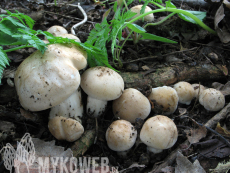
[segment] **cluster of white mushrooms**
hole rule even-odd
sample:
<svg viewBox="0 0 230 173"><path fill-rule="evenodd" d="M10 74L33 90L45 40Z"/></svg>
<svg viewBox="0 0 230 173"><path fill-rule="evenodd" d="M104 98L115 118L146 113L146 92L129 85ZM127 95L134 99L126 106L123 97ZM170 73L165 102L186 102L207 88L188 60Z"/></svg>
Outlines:
<svg viewBox="0 0 230 173"><path fill-rule="evenodd" d="M49 118L48 128L54 137L60 140L75 141L80 138L84 131L81 120L84 112L83 108L80 87L88 95L86 108L86 112L88 116L96 118L102 115L106 108L107 102L113 100L112 107L114 116L118 119L111 124L106 132L106 138L109 148L122 154L131 149L134 145L138 135L140 135L140 140L147 145L148 151L158 153L173 146L177 140L178 134L176 125L167 115L173 114L176 110L179 103L189 105L194 98L199 99L200 104L209 111L217 111L224 107L225 101L223 94L219 91L211 88L206 90L204 86L197 84L192 85L186 82L181 82L177 83L172 87L166 86L154 88L148 98L136 89L132 88L124 89L124 82L121 76L116 72L109 68L100 66L87 69L80 77L79 70L85 69L87 65L87 53L79 47L74 45L69 46L58 44L51 44L43 55L38 50L24 60L18 68L15 75L15 84L21 105L27 110L34 111L39 111L51 108ZM81 41L73 35L67 33L65 29L55 26L47 30L56 36L65 37ZM139 134L133 125L137 117L146 120ZM148 118L151 111L155 112L156 116Z"/></svg>
<svg viewBox="0 0 230 173"><path fill-rule="evenodd" d="M113 101L113 112L114 116L120 119L112 123L107 130L106 135L107 143L110 149L117 151L119 155L125 155L126 152L134 146L137 138L137 131L132 124L137 118L146 119L152 110L156 115L146 120L140 132L140 140L147 145L147 150L154 153L158 153L173 146L177 140L178 136L177 128L173 121L166 116L175 112L179 103L189 105L194 98L199 99L201 105L209 111L217 111L223 108L225 104L225 98L221 92L212 88L206 90L204 86L197 84L191 84L187 82L178 82L172 87L167 86L152 88L152 91L148 98L137 90L133 88L126 89L120 97ZM153 105L151 107L150 101Z"/></svg>

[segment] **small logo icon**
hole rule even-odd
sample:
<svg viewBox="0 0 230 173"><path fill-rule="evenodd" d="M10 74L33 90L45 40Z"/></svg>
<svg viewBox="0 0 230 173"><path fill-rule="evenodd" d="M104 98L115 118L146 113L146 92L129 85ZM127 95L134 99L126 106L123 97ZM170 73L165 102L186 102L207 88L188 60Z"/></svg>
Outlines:
<svg viewBox="0 0 230 173"><path fill-rule="evenodd" d="M17 172L19 172L20 164L23 163L27 166L28 173L29 173L29 166L30 166L34 163L35 159L35 149L34 144L31 137L29 133L26 133L22 138L20 142L17 143L17 150L15 151L14 147L9 143L6 144L0 151L0 153L3 153L3 159L5 168L11 172L9 173L13 173L12 172L14 166L16 170L17 168Z"/></svg>

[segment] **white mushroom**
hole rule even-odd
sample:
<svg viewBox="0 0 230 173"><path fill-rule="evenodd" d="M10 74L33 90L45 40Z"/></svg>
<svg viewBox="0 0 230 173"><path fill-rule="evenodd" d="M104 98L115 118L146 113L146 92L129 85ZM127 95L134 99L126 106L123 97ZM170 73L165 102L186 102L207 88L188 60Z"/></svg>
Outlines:
<svg viewBox="0 0 230 173"><path fill-rule="evenodd" d="M201 94L205 89L206 88L202 85L198 84L192 84L193 87L195 92L195 97L198 98L200 97L197 97L201 95Z"/></svg>
<svg viewBox="0 0 230 173"><path fill-rule="evenodd" d="M103 67L99 66L97 67L89 68L82 74L81 79L81 86L84 91L88 96L87 101L87 114L93 117L97 117L101 115L104 111L108 101L116 99L121 95L124 89L124 82L122 78L118 73L111 69L107 67Z"/></svg>
<svg viewBox="0 0 230 173"><path fill-rule="evenodd" d="M176 90L179 97L179 103L185 104L188 105L190 104L192 100L195 96L195 92L193 87L190 83L186 82L179 82L174 85L174 89Z"/></svg>
<svg viewBox="0 0 230 173"><path fill-rule="evenodd" d="M75 141L81 137L81 136L84 132L84 128L81 124L81 123L73 119L59 116L57 116L50 120L49 119L48 127L51 133L56 139L61 140L65 140L69 142L71 142Z"/></svg>
<svg viewBox="0 0 230 173"><path fill-rule="evenodd" d="M161 115L157 115L148 119L144 124L141 130L140 134L140 138L143 143L147 145L147 150L154 153L159 153L163 151L161 150L167 149L171 147L176 143L178 136L177 128L173 121L169 118L165 116Z"/></svg>
<svg viewBox="0 0 230 173"><path fill-rule="evenodd" d="M48 32L55 36L59 36L63 34L68 34L68 32L64 27L55 25L51 27L46 31Z"/></svg>
<svg viewBox="0 0 230 173"><path fill-rule="evenodd" d="M151 106L149 100L139 91L133 88L129 88L129 89L124 90L123 94L117 99L113 101L113 113L115 117L123 119L128 121L132 123L134 123L137 117L138 118L145 119L149 115L151 110Z"/></svg>
<svg viewBox="0 0 230 173"><path fill-rule="evenodd" d="M119 152L118 153L118 154L125 155L126 151L130 149L135 143L137 136L137 131L131 123L125 120L116 120L109 126L106 132L106 139L108 146L111 150Z"/></svg>
<svg viewBox="0 0 230 173"><path fill-rule="evenodd" d="M137 5L133 7L130 9L130 10L135 13L138 13L132 18L135 18L141 15L140 12L143 5ZM144 17L144 21L148 22L152 22L154 20L154 16L152 12L151 14L147 15ZM150 7L146 6L145 11L145 13L152 11L152 9Z"/></svg>
<svg viewBox="0 0 230 173"><path fill-rule="evenodd" d="M199 99L200 104L204 106L205 109L209 111L218 111L224 107L225 103L225 98L223 94L219 91L215 89L211 88L204 90L200 96Z"/></svg>
<svg viewBox="0 0 230 173"><path fill-rule="evenodd" d="M76 91L68 98L60 104L56 106L52 107L49 115L49 119L51 119L57 116L60 116L68 118L72 118L80 122L83 115L83 106L81 98L81 91L80 86L77 91Z"/></svg>
<svg viewBox="0 0 230 173"><path fill-rule="evenodd" d="M179 98L177 94L176 90L171 87L165 86L162 87L152 88L152 91L148 98L152 101L154 105L153 110L154 112L158 114L169 115L173 113L174 113L177 108L178 103L179 99Z"/></svg>
<svg viewBox="0 0 230 173"><path fill-rule="evenodd" d="M66 38L73 39L77 42L81 42L81 40L76 36L72 34L62 34L58 36L61 37Z"/></svg>
<svg viewBox="0 0 230 173"><path fill-rule="evenodd" d="M87 65L87 56L86 52L79 47L73 45L70 47L64 45L58 44L53 44L48 46L48 48L43 55L40 51L36 51L22 62L18 68L15 74L15 84L18 96L21 104L26 110L35 111L39 111L44 110L50 108L59 104L68 98L72 94L76 91L80 84L80 75L78 71L83 68Z"/></svg>

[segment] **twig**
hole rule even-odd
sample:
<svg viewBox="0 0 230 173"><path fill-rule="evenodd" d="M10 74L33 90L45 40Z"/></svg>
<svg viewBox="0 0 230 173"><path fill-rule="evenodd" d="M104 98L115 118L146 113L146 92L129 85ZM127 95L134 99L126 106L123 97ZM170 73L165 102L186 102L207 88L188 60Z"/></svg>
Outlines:
<svg viewBox="0 0 230 173"><path fill-rule="evenodd" d="M153 170L149 173L154 173L161 172L161 169L166 167L167 166L172 165L175 161L178 152L182 152L179 146L177 149L176 149L172 152L171 153L164 161L161 165L154 165ZM205 124L206 128L208 127L209 128L214 128L219 121L225 118L228 113L229 113L230 109L230 103L226 106L218 113ZM181 145L189 145L189 141L187 140Z"/></svg>
<svg viewBox="0 0 230 173"><path fill-rule="evenodd" d="M80 22L72 26L71 31L72 34L75 35L76 35L74 30L79 26L83 24L87 21L87 15L84 10L80 5L80 3L77 4L79 5L70 4L62 3L58 3L61 5L66 5L76 7L78 7L82 13L84 17L84 19ZM55 3L48 3L50 4L46 4L49 5L55 5Z"/></svg>

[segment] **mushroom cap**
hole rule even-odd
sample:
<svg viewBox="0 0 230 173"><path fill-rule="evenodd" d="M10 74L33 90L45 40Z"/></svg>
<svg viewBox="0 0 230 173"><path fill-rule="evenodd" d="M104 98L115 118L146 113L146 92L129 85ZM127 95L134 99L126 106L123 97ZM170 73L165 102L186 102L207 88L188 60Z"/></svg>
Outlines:
<svg viewBox="0 0 230 173"><path fill-rule="evenodd" d="M154 108L153 110L154 112L159 114L160 113L164 115L169 115L173 113L174 113L177 108L178 103L179 99L178 95L177 94L176 90L171 87L165 86L162 87L152 88L152 91L148 98L154 103Z"/></svg>
<svg viewBox="0 0 230 173"><path fill-rule="evenodd" d="M174 122L169 118L165 116L161 115L157 115L148 119L144 124L142 128L140 134L140 140L148 146L157 149L167 149L171 147L176 143L178 136L177 128Z"/></svg>
<svg viewBox="0 0 230 173"><path fill-rule="evenodd" d="M186 82L179 82L174 85L174 89L176 90L179 97L179 103L185 104L188 105L190 104L192 100L195 96L195 92L193 87L190 83Z"/></svg>
<svg viewBox="0 0 230 173"><path fill-rule="evenodd" d="M150 113L151 109L151 105L147 97L144 96L141 92L136 89L132 88L130 88L125 90L124 90L123 94L117 99L113 101L113 112L114 116L128 121L132 123L134 123L137 117L138 118L145 119Z"/></svg>
<svg viewBox="0 0 230 173"><path fill-rule="evenodd" d="M81 79L81 87L87 95L94 98L99 100L103 100L107 101L117 99L122 93L124 89L124 82L122 78L118 73L111 69L107 67L98 66L96 67L90 68L88 69L82 74Z"/></svg>
<svg viewBox="0 0 230 173"><path fill-rule="evenodd" d="M73 119L59 116L58 116L54 118L50 120L49 119L48 127L51 133L56 139L61 140L65 140L69 142L71 142L75 141L81 137L81 136L84 132L84 127L77 121Z"/></svg>
<svg viewBox="0 0 230 173"><path fill-rule="evenodd" d="M134 6L130 9L132 12L137 13L133 18L135 18L139 16L140 16L140 12L143 5L137 5L135 6ZM144 21L148 22L152 22L154 20L154 16L152 12L151 14L147 15L144 17ZM150 8L150 7L146 6L145 11L146 14L148 12L153 10Z"/></svg>
<svg viewBox="0 0 230 173"><path fill-rule="evenodd" d="M200 104L204 106L205 109L209 111L218 111L224 107L225 103L225 98L223 94L219 91L215 89L211 88L204 90L200 96L199 99Z"/></svg>
<svg viewBox="0 0 230 173"><path fill-rule="evenodd" d="M76 36L72 34L62 34L58 36L65 38L73 39L77 42L81 42L79 38Z"/></svg>
<svg viewBox="0 0 230 173"><path fill-rule="evenodd" d="M107 144L109 147L111 149L115 151L125 151L131 148L135 143L137 135L137 131L131 123L125 120L116 120L109 126L106 132L106 136Z"/></svg>
<svg viewBox="0 0 230 173"><path fill-rule="evenodd" d="M200 97L201 93L205 90L205 88L203 85L197 84L192 84L193 87L195 92L195 97L198 98L198 93Z"/></svg>
<svg viewBox="0 0 230 173"><path fill-rule="evenodd" d="M49 119L51 119L57 116L67 117L68 118L72 118L80 122L83 115L83 106L81 96L81 91L80 86L73 94L61 103L60 104L53 107L52 107L49 115Z"/></svg>
<svg viewBox="0 0 230 173"><path fill-rule="evenodd" d="M60 36L62 34L68 34L68 32L64 27L55 25L51 27L46 31L48 32L55 36Z"/></svg>
<svg viewBox="0 0 230 173"><path fill-rule="evenodd" d="M76 91L80 84L80 75L78 71L83 59L83 64L85 63L86 59L83 51L74 46L68 47L64 45L58 44L53 44L48 46L48 48L43 55L40 51L36 51L22 62L18 68L15 75L15 84L17 92L21 105L26 109L32 111L39 111L44 110L59 104L65 100L75 91Z"/></svg>

